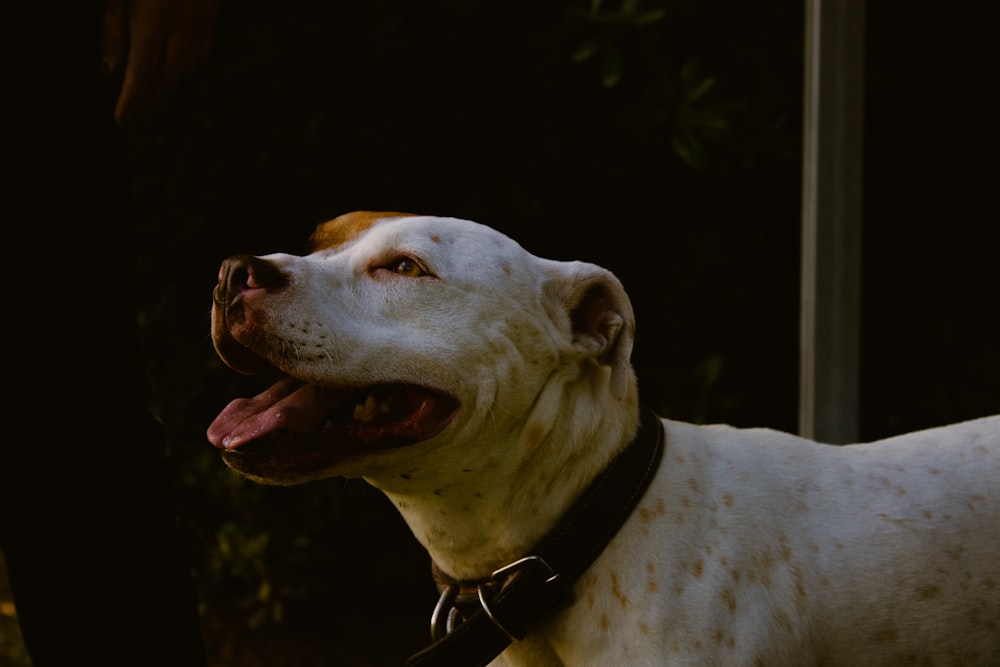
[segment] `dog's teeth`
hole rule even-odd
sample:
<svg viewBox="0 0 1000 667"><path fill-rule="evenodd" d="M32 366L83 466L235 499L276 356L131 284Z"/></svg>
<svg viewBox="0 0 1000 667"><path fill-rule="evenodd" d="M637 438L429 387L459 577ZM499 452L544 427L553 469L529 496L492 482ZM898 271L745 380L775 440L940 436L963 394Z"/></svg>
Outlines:
<svg viewBox="0 0 1000 667"><path fill-rule="evenodd" d="M390 407L388 402L378 402L373 395L369 395L364 403L359 403L354 407L353 414L353 418L358 421L364 422L368 422L380 415L385 414L389 411Z"/></svg>

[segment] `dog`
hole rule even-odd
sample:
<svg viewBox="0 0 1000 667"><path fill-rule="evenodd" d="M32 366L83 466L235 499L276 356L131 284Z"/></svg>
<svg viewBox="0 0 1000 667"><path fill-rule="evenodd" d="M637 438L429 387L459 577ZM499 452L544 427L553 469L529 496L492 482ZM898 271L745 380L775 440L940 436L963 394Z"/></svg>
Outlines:
<svg viewBox="0 0 1000 667"><path fill-rule="evenodd" d="M215 349L225 364L245 374L279 371L282 379L260 395L231 402L208 428L207 436L229 467L259 483L289 485L335 476L362 478L386 494L430 556L442 596L432 616L432 642L410 660L412 665L602 666L1000 665L1000 415L839 447L768 429L682 423L651 414L641 401L630 357L636 324L623 284L608 270L587 262L540 259L492 227L454 218L360 211L318 225L307 255L234 256L224 261L213 296L212 333Z"/></svg>

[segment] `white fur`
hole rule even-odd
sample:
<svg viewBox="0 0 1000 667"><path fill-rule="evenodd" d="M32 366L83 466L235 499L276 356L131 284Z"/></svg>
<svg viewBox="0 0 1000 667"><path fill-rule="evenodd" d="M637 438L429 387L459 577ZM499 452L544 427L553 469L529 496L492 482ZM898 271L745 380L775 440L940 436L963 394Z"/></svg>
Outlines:
<svg viewBox="0 0 1000 667"><path fill-rule="evenodd" d="M494 664L526 667L682 665L712 666L953 664L1000 665L1000 417L995 416L860 445L828 446L772 430L693 425L664 419L666 450L658 475L625 527L575 587L576 603L509 648ZM353 240L301 257L275 254L264 258L290 279L282 289L244 295L252 326L267 330L272 349L255 349L287 372L313 383L354 385L405 379L452 392L463 404L453 421L435 437L407 447L362 455L293 479L269 477L267 470L242 471L264 483L296 483L334 475L363 477L387 494L436 563L457 578L478 578L528 553L609 459L630 441L638 425L639 400L636 379L629 362L634 328L631 306L620 283L610 272L591 264L540 259L489 227L450 218L388 218L369 226ZM374 268L399 256L417 259L434 277L417 279Z"/></svg>

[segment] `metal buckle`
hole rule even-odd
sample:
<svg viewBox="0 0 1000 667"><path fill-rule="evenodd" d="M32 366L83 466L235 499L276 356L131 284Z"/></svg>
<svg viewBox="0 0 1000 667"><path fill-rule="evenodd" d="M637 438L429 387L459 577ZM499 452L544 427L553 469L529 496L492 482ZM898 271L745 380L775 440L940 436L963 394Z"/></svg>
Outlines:
<svg viewBox="0 0 1000 667"><path fill-rule="evenodd" d="M522 638L505 627L493 613L488 603L484 590L484 586L498 584L504 585L523 567L530 564L540 565L545 569L548 575L545 581L546 585L558 582L560 575L539 556L527 556L500 568L492 573L490 580L484 584L480 584L477 588L480 605L494 625L499 629L513 642Z"/></svg>
<svg viewBox="0 0 1000 667"><path fill-rule="evenodd" d="M476 588L479 604L491 622L513 642L521 638L504 626L490 608L488 590L495 587L502 589L520 571L529 566L539 566L543 568L543 573L546 577L544 584L549 585L560 581L560 575L539 556L527 556L495 570L487 580L479 584ZM466 620L465 614L457 608L456 602L462 591L461 586L453 584L443 590L432 612L430 627L432 641L437 641L453 631L456 627Z"/></svg>
<svg viewBox="0 0 1000 667"><path fill-rule="evenodd" d="M452 585L445 588L435 606L431 616L430 629L432 641L436 641L448 634L459 624L466 619L454 604L460 591L460 586ZM444 624L440 623L444 615Z"/></svg>

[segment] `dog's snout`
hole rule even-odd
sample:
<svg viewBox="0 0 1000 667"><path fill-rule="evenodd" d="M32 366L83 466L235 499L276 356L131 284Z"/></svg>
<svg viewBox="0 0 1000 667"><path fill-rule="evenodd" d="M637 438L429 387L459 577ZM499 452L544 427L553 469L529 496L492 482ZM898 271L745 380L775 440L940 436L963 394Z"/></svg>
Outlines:
<svg viewBox="0 0 1000 667"><path fill-rule="evenodd" d="M214 293L216 303L226 304L245 291L255 289L274 290L279 288L287 282L287 276L276 266L267 260L252 255L238 255L225 259L221 265L217 286Z"/></svg>

